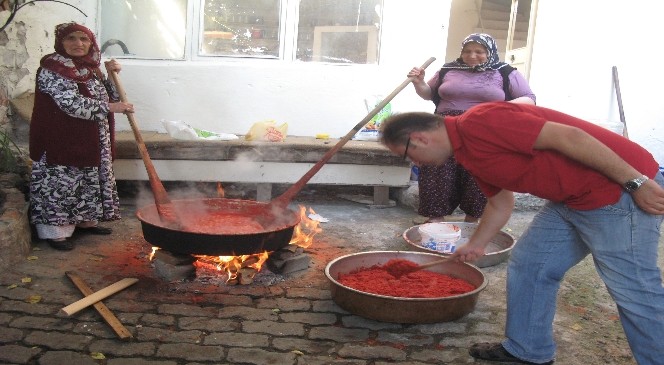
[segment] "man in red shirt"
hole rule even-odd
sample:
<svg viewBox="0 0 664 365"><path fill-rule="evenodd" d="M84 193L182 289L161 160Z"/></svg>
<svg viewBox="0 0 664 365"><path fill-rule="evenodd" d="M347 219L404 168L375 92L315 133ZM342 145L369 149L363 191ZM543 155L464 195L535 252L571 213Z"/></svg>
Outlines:
<svg viewBox="0 0 664 365"><path fill-rule="evenodd" d="M501 343L482 343L471 346L470 355L483 360L533 364L550 364L554 362L556 347L553 337L553 321L558 288L565 273L589 254L593 255L597 270L618 307L622 325L636 361L640 364L662 364L664 353L661 341L664 336L664 291L657 259L661 223L664 218L664 179L653 156L639 145L611 131L563 113L537 106L493 101L473 107L463 115L443 117L428 113L403 113L388 118L381 126L381 141L394 153L412 159L417 165L439 165L452 156L473 175L489 202L473 236L451 256L459 261L472 261L484 255L486 246L507 222L514 207L514 192L528 193L548 200L515 245L508 263L506 339Z"/></svg>

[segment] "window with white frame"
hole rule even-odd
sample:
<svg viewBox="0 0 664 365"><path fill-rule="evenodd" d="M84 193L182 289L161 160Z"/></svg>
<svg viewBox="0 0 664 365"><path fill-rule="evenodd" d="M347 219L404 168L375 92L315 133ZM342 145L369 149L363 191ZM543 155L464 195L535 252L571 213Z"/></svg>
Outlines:
<svg viewBox="0 0 664 365"><path fill-rule="evenodd" d="M278 59L294 61L363 64L377 63L379 51L383 0L104 0L100 2L101 16L100 43L105 56L150 59L183 59L199 57L244 57Z"/></svg>

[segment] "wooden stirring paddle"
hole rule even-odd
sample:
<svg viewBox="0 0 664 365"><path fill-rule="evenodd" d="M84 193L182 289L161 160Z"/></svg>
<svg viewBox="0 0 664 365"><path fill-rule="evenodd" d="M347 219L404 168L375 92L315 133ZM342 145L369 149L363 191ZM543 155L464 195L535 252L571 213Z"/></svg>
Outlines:
<svg viewBox="0 0 664 365"><path fill-rule="evenodd" d="M140 154L145 166L154 198L157 211L163 222L174 228L180 228L181 224L171 201L162 183L157 174L139 130L133 113L126 113L126 115L137 143ZM126 93L117 72L108 72L117 90L122 102L128 102Z"/></svg>
<svg viewBox="0 0 664 365"><path fill-rule="evenodd" d="M451 260L448 256L446 258L439 260L432 261L427 263L418 265L417 263L408 260L398 259L394 259L387 262L383 267L388 273L398 279L402 276L433 266L445 263Z"/></svg>

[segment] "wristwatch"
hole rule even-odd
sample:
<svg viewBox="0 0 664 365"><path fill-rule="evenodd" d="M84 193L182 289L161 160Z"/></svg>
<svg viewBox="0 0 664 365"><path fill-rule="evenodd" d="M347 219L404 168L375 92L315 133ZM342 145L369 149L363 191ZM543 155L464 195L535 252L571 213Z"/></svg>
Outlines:
<svg viewBox="0 0 664 365"><path fill-rule="evenodd" d="M632 179L626 182L623 186L625 190L631 193L635 191L649 179L647 176L643 175L642 176L634 179Z"/></svg>

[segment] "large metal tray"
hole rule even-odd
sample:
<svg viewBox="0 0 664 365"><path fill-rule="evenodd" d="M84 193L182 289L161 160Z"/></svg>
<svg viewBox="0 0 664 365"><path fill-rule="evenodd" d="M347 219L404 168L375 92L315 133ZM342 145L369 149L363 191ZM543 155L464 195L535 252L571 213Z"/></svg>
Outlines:
<svg viewBox="0 0 664 365"><path fill-rule="evenodd" d="M492 239L486 249L486 254L479 259L471 263L479 267L485 267L497 265L507 259L515 243L515 238L511 235L505 232L501 231ZM443 256L449 256L449 254L422 246L422 238L419 231L420 224L406 229L403 234L404 240L413 248L419 251L439 254ZM477 223L455 222L440 222L457 225L461 228L461 235L459 239L456 243L457 247L461 246L467 242L477 228Z"/></svg>
<svg viewBox="0 0 664 365"><path fill-rule="evenodd" d="M429 253L409 251L369 251L341 256L329 262L325 269L325 274L331 284L331 292L333 301L342 308L353 314L378 321L409 324L442 322L453 321L462 317L474 310L480 293L488 284L488 280L479 268L471 264L452 261L446 262L427 268L427 270L463 279L476 286L476 290L466 293L447 297L433 298L408 298L387 296L364 292L346 286L337 281L340 274L376 265L383 265L392 259L401 259L423 264L433 261L439 260L439 256Z"/></svg>

